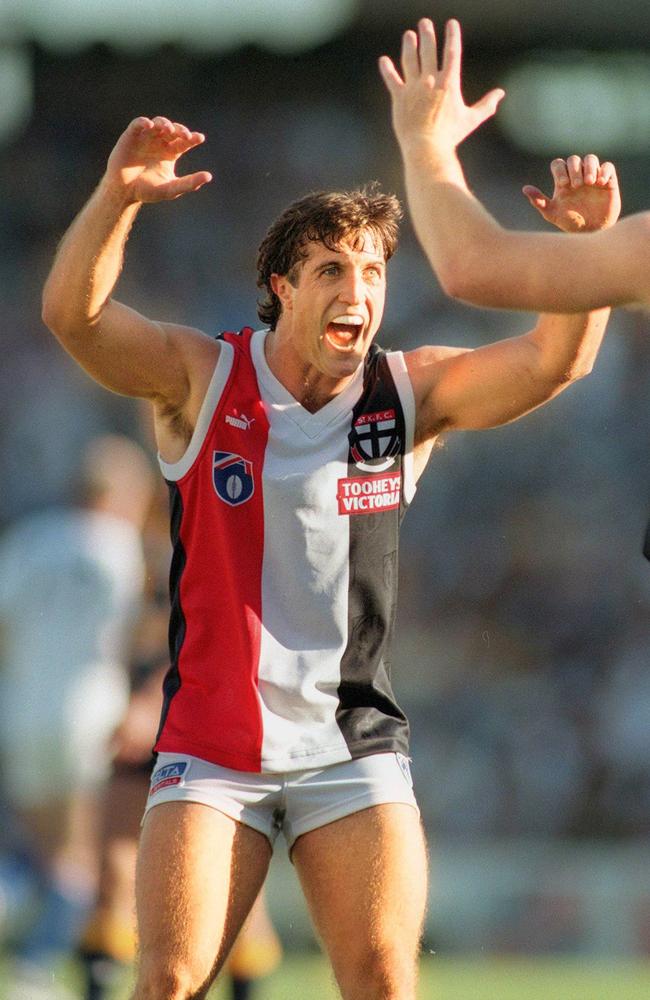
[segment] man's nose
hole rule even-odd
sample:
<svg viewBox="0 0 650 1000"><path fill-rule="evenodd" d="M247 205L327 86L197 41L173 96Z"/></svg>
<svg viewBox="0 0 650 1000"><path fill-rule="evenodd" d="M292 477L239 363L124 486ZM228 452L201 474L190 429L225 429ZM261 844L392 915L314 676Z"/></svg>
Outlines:
<svg viewBox="0 0 650 1000"><path fill-rule="evenodd" d="M360 304L364 299L364 284L361 272L352 271L345 275L339 294L340 299L347 304Z"/></svg>

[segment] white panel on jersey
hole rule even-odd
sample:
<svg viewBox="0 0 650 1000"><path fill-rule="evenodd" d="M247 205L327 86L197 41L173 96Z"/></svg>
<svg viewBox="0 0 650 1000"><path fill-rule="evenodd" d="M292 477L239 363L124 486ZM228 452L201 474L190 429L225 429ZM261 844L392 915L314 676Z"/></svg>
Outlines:
<svg viewBox="0 0 650 1000"><path fill-rule="evenodd" d="M347 475L348 431L351 411L362 390L362 371L337 397L313 415L295 401L268 369L263 348L265 331L254 334L251 351L270 424L264 469L265 547L262 580L263 619L259 673L259 685L264 733L261 770L277 771L325 765L350 758L350 753L336 721L341 658L348 641L349 518L338 515L337 482Z"/></svg>
<svg viewBox="0 0 650 1000"><path fill-rule="evenodd" d="M407 504L411 503L416 491L413 457L415 425L415 401L411 382L402 352L391 352L386 355L387 361L401 401L405 424L405 453L403 459L403 495Z"/></svg>

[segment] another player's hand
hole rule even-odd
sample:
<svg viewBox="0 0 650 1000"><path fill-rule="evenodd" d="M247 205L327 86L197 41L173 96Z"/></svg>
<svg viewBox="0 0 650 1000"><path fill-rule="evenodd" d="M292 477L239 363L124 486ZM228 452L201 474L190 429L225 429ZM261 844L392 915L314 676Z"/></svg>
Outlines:
<svg viewBox="0 0 650 1000"><path fill-rule="evenodd" d="M418 24L418 31L408 31L403 35L401 57L401 76L390 57L382 56L379 62L380 72L391 97L394 130L403 149L423 141L438 146L443 153L452 150L494 113L505 92L497 88L489 92L473 105L466 105L461 92L462 45L460 25L455 19L447 22L441 67L438 66L436 37L432 20L424 18Z"/></svg>
<svg viewBox="0 0 650 1000"><path fill-rule="evenodd" d="M621 208L621 202L618 181L614 164L607 162L601 164L595 155L590 154L582 158L574 154L566 159L555 159L550 166L554 182L553 196L549 197L535 187L527 185L523 188L523 192L530 202L548 222L567 232L592 231L610 227L617 221Z"/></svg>
<svg viewBox="0 0 650 1000"><path fill-rule="evenodd" d="M211 180L211 174L203 171L179 177L176 176L176 163L182 155L204 142L204 134L192 132L183 125L161 117L152 119L141 117L134 120L120 137L109 158L105 179L110 186L119 189L132 202L155 202L174 199L189 192L195 191Z"/></svg>

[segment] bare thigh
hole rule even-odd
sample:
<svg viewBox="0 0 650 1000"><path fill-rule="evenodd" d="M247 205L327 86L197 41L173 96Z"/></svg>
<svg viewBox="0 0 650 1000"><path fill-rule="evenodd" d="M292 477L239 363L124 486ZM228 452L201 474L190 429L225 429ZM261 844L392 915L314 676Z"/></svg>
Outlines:
<svg viewBox="0 0 650 1000"><path fill-rule="evenodd" d="M344 1000L414 1000L416 995L418 954L427 895L427 857L420 819L415 809L405 804L382 804L358 812L299 837L292 854L316 928L330 957Z"/></svg>
<svg viewBox="0 0 650 1000"><path fill-rule="evenodd" d="M202 998L222 965L265 879L271 855L271 847L266 837L208 806L191 802L169 802L158 805L147 814L142 832L136 876L136 893L139 939L139 967L135 998L139 1000L179 1000L183 998Z"/></svg>

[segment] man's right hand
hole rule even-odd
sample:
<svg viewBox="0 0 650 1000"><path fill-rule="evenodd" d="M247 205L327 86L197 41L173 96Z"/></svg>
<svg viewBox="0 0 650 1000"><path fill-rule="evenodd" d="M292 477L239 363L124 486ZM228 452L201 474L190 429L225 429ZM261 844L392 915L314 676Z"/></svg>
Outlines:
<svg viewBox="0 0 650 1000"><path fill-rule="evenodd" d="M104 183L132 204L171 200L198 189L211 180L213 176L205 170L180 177L176 176L175 167L180 157L204 141L204 134L197 132L192 132L183 125L161 117L153 118L139 117L132 122L118 140L109 158Z"/></svg>

